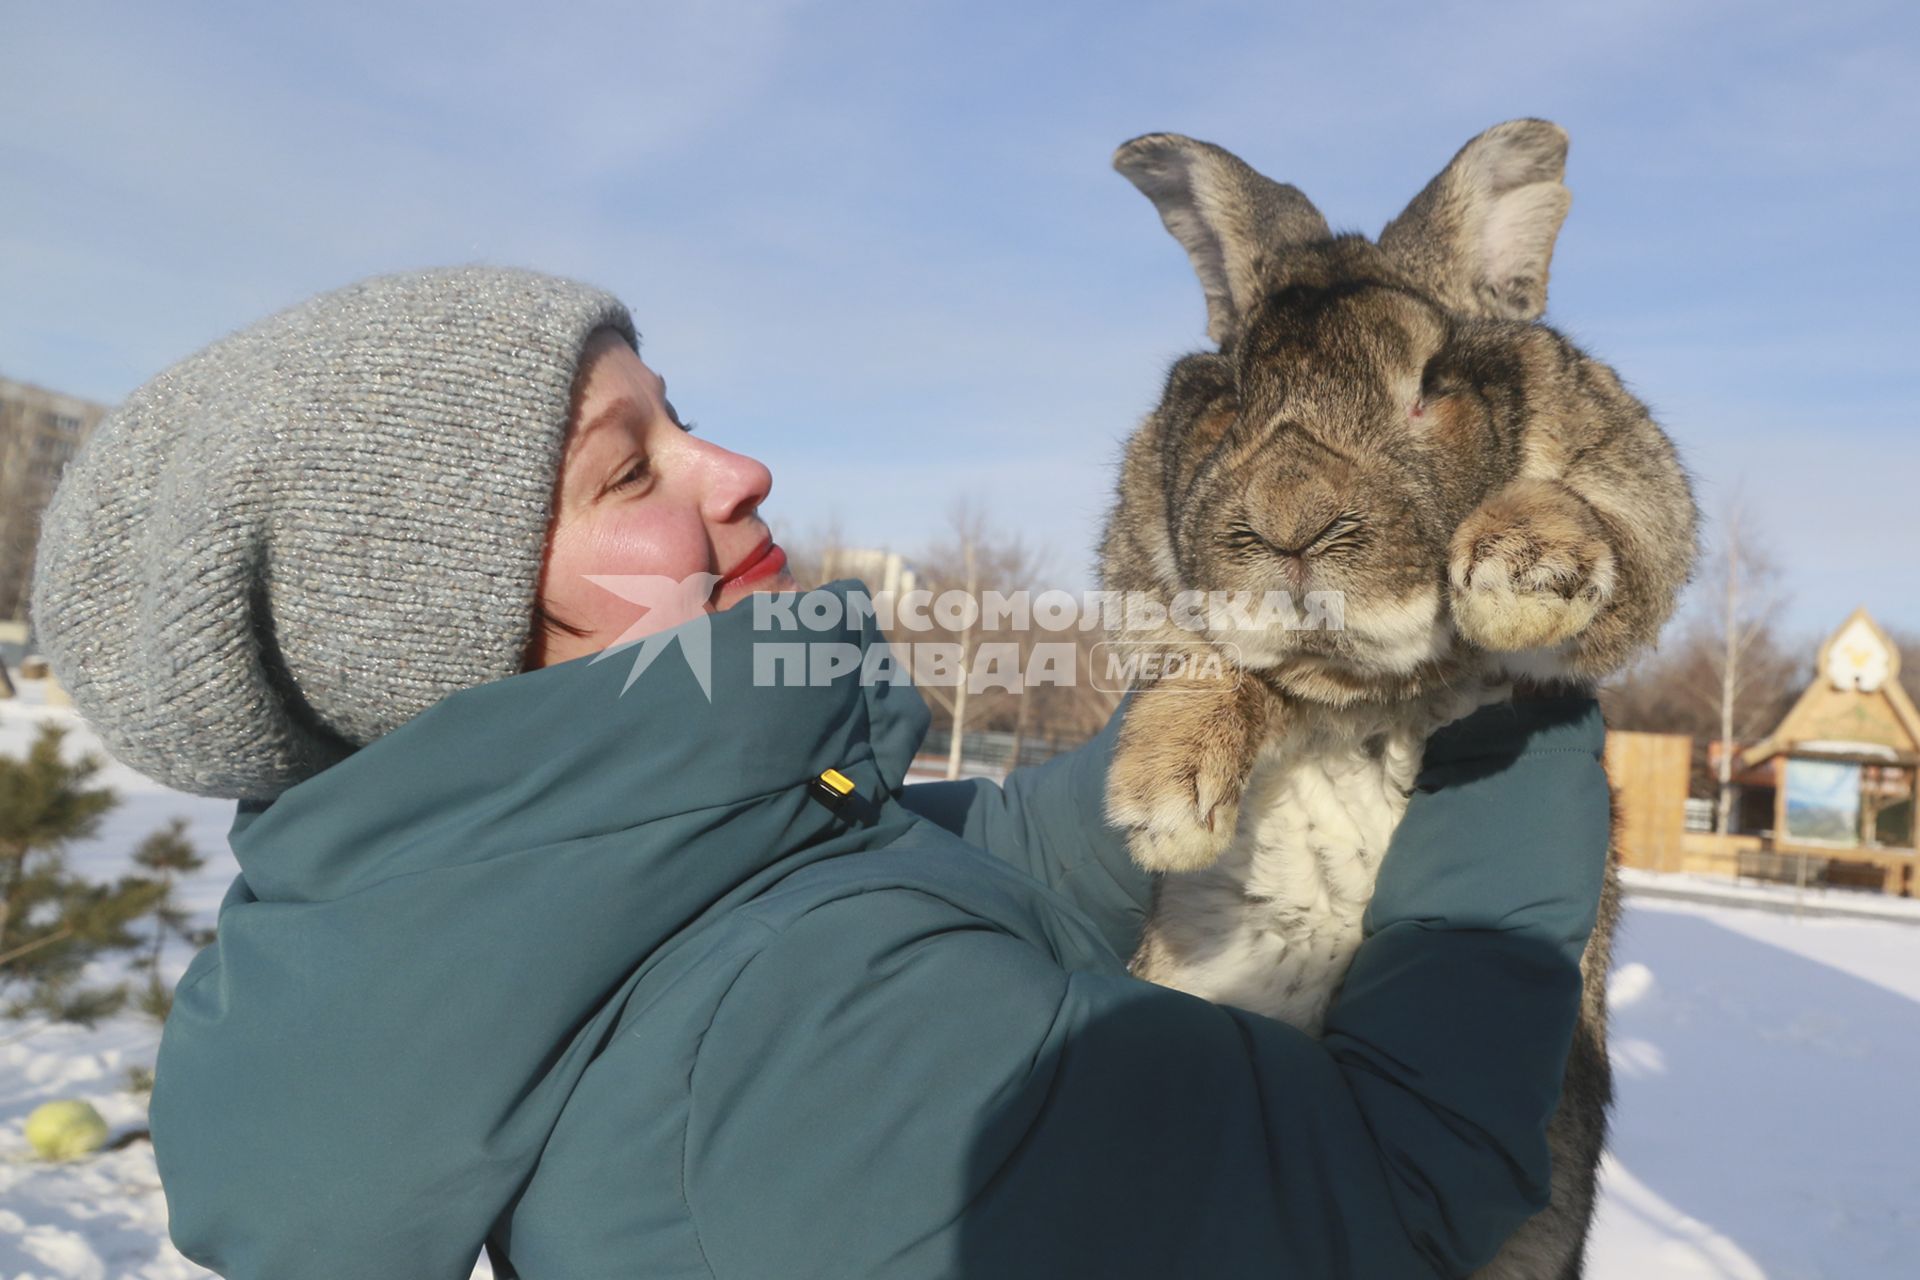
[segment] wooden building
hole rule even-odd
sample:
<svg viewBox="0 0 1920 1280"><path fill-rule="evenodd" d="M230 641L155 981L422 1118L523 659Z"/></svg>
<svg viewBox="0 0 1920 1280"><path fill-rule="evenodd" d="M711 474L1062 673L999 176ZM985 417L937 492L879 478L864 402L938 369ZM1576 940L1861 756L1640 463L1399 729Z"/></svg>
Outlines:
<svg viewBox="0 0 1920 1280"><path fill-rule="evenodd" d="M1771 734L1735 753L1733 819L1727 832L1688 832L1684 820L1690 739L1682 735L1609 733L1607 763L1620 814L1619 843L1623 864L1661 871L1702 871L1822 884L1870 887L1908 897L1917 893L1916 811L1920 809L1920 714L1899 683L1899 651L1866 611L1860 608L1821 647L1814 678Z"/></svg>
<svg viewBox="0 0 1920 1280"><path fill-rule="evenodd" d="M1665 872L1706 869L1687 865L1685 810L1688 794L1692 739L1684 734L1609 731L1606 739L1605 764L1614 795L1617 819L1616 843L1625 865Z"/></svg>

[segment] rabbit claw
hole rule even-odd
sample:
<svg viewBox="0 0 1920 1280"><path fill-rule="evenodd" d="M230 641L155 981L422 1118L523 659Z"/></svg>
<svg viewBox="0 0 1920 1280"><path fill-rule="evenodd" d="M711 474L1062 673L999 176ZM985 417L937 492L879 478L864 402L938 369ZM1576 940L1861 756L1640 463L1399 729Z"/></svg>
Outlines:
<svg viewBox="0 0 1920 1280"><path fill-rule="evenodd" d="M1122 814L1139 814L1133 822L1121 817L1127 831L1128 846L1135 863L1152 872L1177 873L1197 871L1213 865L1231 842L1237 824L1238 804L1224 802L1207 807L1198 802L1191 791L1183 795L1169 787L1168 794L1139 808L1122 804L1114 807Z"/></svg>
<svg viewBox="0 0 1920 1280"><path fill-rule="evenodd" d="M1261 707L1245 690L1158 688L1142 691L1128 714L1108 773L1107 819L1126 832L1130 852L1138 865L1153 872L1191 872L1213 864L1232 841L1238 821L1240 795L1250 763Z"/></svg>
<svg viewBox="0 0 1920 1280"><path fill-rule="evenodd" d="M1553 648L1584 632L1613 596L1616 560L1606 534L1590 506L1562 486L1545 481L1521 481L1502 490L1468 517L1453 538L1449 567L1453 616L1462 636L1481 649L1498 653Z"/></svg>

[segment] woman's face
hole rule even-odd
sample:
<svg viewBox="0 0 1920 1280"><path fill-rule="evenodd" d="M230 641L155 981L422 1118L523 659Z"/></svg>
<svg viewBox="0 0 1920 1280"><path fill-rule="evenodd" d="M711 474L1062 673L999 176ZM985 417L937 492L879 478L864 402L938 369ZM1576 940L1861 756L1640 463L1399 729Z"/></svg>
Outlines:
<svg viewBox="0 0 1920 1280"><path fill-rule="evenodd" d="M788 590L796 587L782 551L757 513L771 486L771 474L763 464L690 434L666 399L666 385L615 332L602 329L591 338L582 357L580 381L557 486L538 599L545 613L584 632L537 628L528 649L527 669L549 666L677 625L702 612L725 610L755 590Z"/></svg>

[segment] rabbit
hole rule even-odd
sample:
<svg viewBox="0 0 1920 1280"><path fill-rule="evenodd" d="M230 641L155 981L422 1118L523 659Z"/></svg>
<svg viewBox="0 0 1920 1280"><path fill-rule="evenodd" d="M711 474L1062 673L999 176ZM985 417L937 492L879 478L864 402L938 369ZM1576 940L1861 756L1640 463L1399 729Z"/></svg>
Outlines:
<svg viewBox="0 0 1920 1280"><path fill-rule="evenodd" d="M1672 442L1612 370L1542 323L1552 248L1568 208L1565 131L1545 120L1519 118L1475 136L1377 237L1334 233L1301 191L1266 178L1224 149L1175 134L1146 134L1119 147L1113 164L1151 199L1201 278L1213 348L1184 356L1169 371L1160 403L1128 440L1100 548L1100 587L1169 603L1184 590L1337 598L1341 626L1253 625L1223 612L1113 637L1181 658L1136 681L1108 775L1107 814L1157 885L1133 971L1137 976L1318 1031L1355 950L1383 851L1406 806L1430 731L1521 686L1588 690L1654 640L1693 571L1698 520L1691 482ZM1497 1279L1580 1276L1612 1093L1605 1043L1605 980L1619 891L1610 867L1598 924L1583 959L1584 1004L1554 1123L1552 1199L1480 1274Z"/></svg>

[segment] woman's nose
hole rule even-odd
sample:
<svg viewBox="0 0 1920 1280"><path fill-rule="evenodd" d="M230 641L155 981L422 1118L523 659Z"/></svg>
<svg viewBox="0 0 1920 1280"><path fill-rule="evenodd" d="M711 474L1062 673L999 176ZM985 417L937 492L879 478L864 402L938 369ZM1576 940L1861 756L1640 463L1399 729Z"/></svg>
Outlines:
<svg viewBox="0 0 1920 1280"><path fill-rule="evenodd" d="M756 459L710 444L714 456L710 459L709 484L704 506L707 517L715 523L726 523L750 514L769 494L772 483L771 471Z"/></svg>

